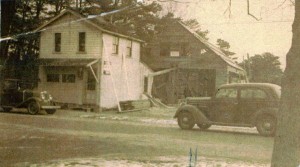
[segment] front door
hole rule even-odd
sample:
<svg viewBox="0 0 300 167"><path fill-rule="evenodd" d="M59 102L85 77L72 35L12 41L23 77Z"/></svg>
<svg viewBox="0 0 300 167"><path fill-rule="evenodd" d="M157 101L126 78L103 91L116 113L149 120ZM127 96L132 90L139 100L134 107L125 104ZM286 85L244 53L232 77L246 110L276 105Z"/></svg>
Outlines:
<svg viewBox="0 0 300 167"><path fill-rule="evenodd" d="M235 123L237 118L236 116L238 111L238 90L234 88L221 88L223 89L219 89L213 101L212 108L212 114L214 114L210 117L214 120L211 120L215 122L226 123Z"/></svg>
<svg viewBox="0 0 300 167"><path fill-rule="evenodd" d="M88 74L86 82L86 88L85 93L86 91L86 96L85 103L88 104L94 105L97 104L97 93L96 91L97 87L96 80L92 72L90 71L92 70L88 70Z"/></svg>

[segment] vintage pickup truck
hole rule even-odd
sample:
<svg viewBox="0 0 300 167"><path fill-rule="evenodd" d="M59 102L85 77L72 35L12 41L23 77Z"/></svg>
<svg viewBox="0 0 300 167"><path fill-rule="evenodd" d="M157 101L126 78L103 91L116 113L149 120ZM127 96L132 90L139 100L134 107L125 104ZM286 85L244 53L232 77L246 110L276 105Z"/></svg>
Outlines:
<svg viewBox="0 0 300 167"><path fill-rule="evenodd" d="M260 134L266 136L274 136L276 129L277 115L281 93L281 87L277 85L265 83L246 83L242 84L230 84L220 86L214 97L187 97L176 112L174 118L177 118L179 127L183 129L192 129L196 123L200 129L207 129L212 125L234 126L247 127L256 127Z"/></svg>
<svg viewBox="0 0 300 167"><path fill-rule="evenodd" d="M31 86L20 81L21 80L15 79L7 79L3 81L2 81L1 85L0 98L0 104L3 109L5 112L9 112L12 108L27 108L28 112L33 115L38 113L40 110L44 110L49 114L53 114L57 111L56 110L60 108L60 106L55 106L53 102L52 101L52 96L45 91L39 92L35 92L33 91Z"/></svg>

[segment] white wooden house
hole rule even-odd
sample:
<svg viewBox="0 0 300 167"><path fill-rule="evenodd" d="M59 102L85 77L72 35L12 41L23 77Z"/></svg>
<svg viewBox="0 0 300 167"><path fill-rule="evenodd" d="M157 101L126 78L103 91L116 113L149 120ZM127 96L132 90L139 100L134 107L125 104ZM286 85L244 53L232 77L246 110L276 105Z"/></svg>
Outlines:
<svg viewBox="0 0 300 167"><path fill-rule="evenodd" d="M114 26L100 18L87 19L78 13L72 10L66 10L48 22L37 29L40 33L39 78L38 88L46 90L51 93L57 102L83 105L91 105L103 108L112 108L117 106L119 101L134 100L141 99L144 88L145 76L152 71L140 62L141 44L143 41L124 34L117 30Z"/></svg>

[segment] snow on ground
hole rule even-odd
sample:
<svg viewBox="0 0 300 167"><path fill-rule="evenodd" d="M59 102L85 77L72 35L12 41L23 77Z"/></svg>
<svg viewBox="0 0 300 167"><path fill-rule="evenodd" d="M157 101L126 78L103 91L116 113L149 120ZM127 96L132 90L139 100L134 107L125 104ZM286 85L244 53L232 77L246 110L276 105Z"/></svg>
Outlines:
<svg viewBox="0 0 300 167"><path fill-rule="evenodd" d="M51 161L46 163L38 164L20 164L20 166L24 165L32 167L67 167L71 166L80 167L128 167L126 166L133 167L182 167L190 165L188 157L159 157L151 163L151 161L145 162L132 161L122 160L107 160L99 158L77 159L71 159L59 161ZM194 167L268 167L268 164L260 164L246 163L241 161L237 161L233 162L232 160L226 159L219 159L213 158L215 159L201 157L197 159L196 166L193 161L191 164Z"/></svg>

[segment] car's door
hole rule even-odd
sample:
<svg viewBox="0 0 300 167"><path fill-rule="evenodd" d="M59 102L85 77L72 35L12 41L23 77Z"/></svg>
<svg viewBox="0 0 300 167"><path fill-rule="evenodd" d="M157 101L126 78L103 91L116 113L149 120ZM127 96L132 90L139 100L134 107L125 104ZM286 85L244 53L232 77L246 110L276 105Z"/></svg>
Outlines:
<svg viewBox="0 0 300 167"><path fill-rule="evenodd" d="M212 112L213 116L211 116L212 120L212 121L216 122L229 123L234 123L235 121L235 116L238 110L238 90L235 88L222 88L218 90L212 102Z"/></svg>
<svg viewBox="0 0 300 167"><path fill-rule="evenodd" d="M264 89L256 88L244 88L240 90L240 97L239 106L240 110L239 121L242 123L247 123L245 124L251 123L251 117L254 116L255 112L256 112L263 108L267 108L269 104L270 98L268 95L268 94Z"/></svg>

